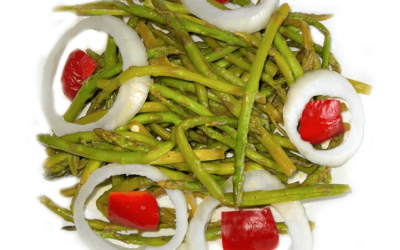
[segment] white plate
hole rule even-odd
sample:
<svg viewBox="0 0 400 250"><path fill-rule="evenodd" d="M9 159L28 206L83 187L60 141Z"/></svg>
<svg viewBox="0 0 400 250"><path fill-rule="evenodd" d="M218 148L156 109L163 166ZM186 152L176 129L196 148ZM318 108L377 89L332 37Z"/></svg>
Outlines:
<svg viewBox="0 0 400 250"><path fill-rule="evenodd" d="M309 218L315 222L314 239L316 250L339 249L343 250L366 249L396 249L396 226L400 223L398 196L400 189L396 184L399 164L397 143L400 134L397 129L400 86L398 60L400 54L397 47L396 0L381 1L377 5L376 1L334 0L289 0L292 11L315 13L334 13L336 17L324 22L332 35L332 51L341 64L344 76L365 82L374 86L371 96L361 96L365 112L365 134L363 144L354 157L343 166L333 171L333 182L350 184L352 192L343 197L326 200L305 202ZM77 181L73 177L55 182L45 182L42 177L41 163L45 157L43 148L36 142L35 135L39 133L48 133L49 129L39 106L39 89L43 64L49 51L65 29L72 25L76 19L71 13L51 13L52 6L80 3L85 1L49 0L35 1L22 0L4 2L1 18L2 28L1 49L2 95L0 113L0 130L3 136L1 147L3 181L1 182L2 198L1 213L3 217L1 230L2 246L7 246L11 249L32 249L87 250L76 233L61 231L61 227L67 224L41 206L36 198L44 193L61 205L68 206L69 201L59 196L58 187L71 185ZM94 43L93 39L84 38L78 42L79 46ZM316 36L316 40L322 42L322 37Z"/></svg>

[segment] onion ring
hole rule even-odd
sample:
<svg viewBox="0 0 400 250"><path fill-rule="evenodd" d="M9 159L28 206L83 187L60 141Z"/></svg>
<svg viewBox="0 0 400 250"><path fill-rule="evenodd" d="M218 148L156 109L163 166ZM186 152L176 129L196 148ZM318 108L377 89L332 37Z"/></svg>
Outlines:
<svg viewBox="0 0 400 250"><path fill-rule="evenodd" d="M292 202L284 202L271 204L283 217L288 228L292 241L291 249L296 250L312 250L313 239L308 220L301 202L299 201L294 201ZM249 172L244 172L245 176L244 180L243 189L246 192L261 190L266 190L264 191L282 189L286 188L286 186L280 182L280 180L265 170L254 170ZM222 186L224 192L229 193L233 192L232 176Z"/></svg>
<svg viewBox="0 0 400 250"><path fill-rule="evenodd" d="M70 39L87 29L93 29L102 30L112 36L120 51L123 58L123 71L132 66L143 66L148 65L146 50L141 40L135 31L125 23L117 18L109 16L100 16L98 17L91 17L81 21L63 35L53 48L47 59L44 67L41 91L41 100L43 109L47 120L51 128L56 135L60 136L71 133L86 131L91 131L96 128L101 128L107 130L112 130L119 126L124 124L139 111L146 99L149 90L150 76L139 77L131 79L122 85L117 98L113 106L106 115L96 122L85 125L80 125L66 122L62 117L57 114L54 107L54 100L52 88L59 61Z"/></svg>
<svg viewBox="0 0 400 250"><path fill-rule="evenodd" d="M81 238L90 249L95 250L105 250L128 249L128 248L117 247L110 242L93 232L85 220L84 213L84 208L86 200L91 194L96 186L113 175L132 174L144 176L156 182L163 180L168 180L169 178L158 169L149 165L131 164L122 165L118 164L110 164L93 172L91 176L87 180L86 184L82 186L77 197L74 208L74 220L78 232ZM177 249L184 239L188 225L187 218L188 220L187 203L181 190L171 190L165 189L176 210L176 230L174 235L170 241L166 244L158 247L148 246L142 246L141 249L152 250L170 250Z"/></svg>
<svg viewBox="0 0 400 250"><path fill-rule="evenodd" d="M352 86L345 77L335 72L328 70L321 69L306 73L296 81L296 82L290 89L287 96L287 101L283 109L283 114L285 129L290 140L304 157L313 162L320 165L326 165L332 167L336 167L341 165L349 159L357 150L362 142L364 121L363 109L361 101L358 95ZM315 150L310 143L302 140L297 130L298 122L302 114L304 108L311 98L317 95L325 95L333 97L338 97L344 99L351 113L352 117L350 121L351 129L348 133L348 138L339 146L335 148L327 150Z"/></svg>
<svg viewBox="0 0 400 250"><path fill-rule="evenodd" d="M230 10L223 10L219 9L207 2L207 0L181 0L182 3L189 12L210 23L222 29L233 32L235 31L252 33L264 29L267 25L273 12L277 9L279 2L278 0L264 0L260 3L256 5L242 7L242 8Z"/></svg>
<svg viewBox="0 0 400 250"><path fill-rule="evenodd" d="M186 250L207 250L208 247L205 235L205 231L207 227L207 223L210 219L213 211L220 203L218 200L210 196L204 198L198 207L192 219L189 224L188 230L186 236Z"/></svg>

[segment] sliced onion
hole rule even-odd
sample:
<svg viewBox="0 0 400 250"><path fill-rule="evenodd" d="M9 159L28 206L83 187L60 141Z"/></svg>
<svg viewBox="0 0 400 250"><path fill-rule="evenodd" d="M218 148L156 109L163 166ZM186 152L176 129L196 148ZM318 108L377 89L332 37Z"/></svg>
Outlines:
<svg viewBox="0 0 400 250"><path fill-rule="evenodd" d="M85 220L84 213L84 208L86 200L92 193L95 187L106 179L114 175L120 175L124 174L129 175L137 175L144 176L156 182L163 180L168 180L169 178L158 169L149 165L131 164L124 165L116 164L110 164L93 172L91 176L87 180L86 184L82 186L77 197L74 208L74 220L78 232L81 238L90 249L95 250L103 250L130 249L119 246L116 246L100 236L91 229ZM142 246L141 249L152 250L173 250L178 248L184 239L188 225L187 219L188 221L187 203L181 190L170 190L166 189L167 194L174 205L176 210L176 228L175 233L171 240L166 244L158 247L148 246Z"/></svg>
<svg viewBox="0 0 400 250"><path fill-rule="evenodd" d="M69 41L78 34L87 29L92 29L101 30L111 35L114 39L121 53L123 60L123 71L134 65L139 66L148 65L146 50L141 40L135 31L125 23L117 18L108 16L99 16L85 19L80 22L64 34L54 47L45 63L41 92L41 99L45 115L54 133L59 136L80 131L91 131L96 128L102 128L107 130L111 130L126 123L130 119L140 110L147 97L151 80L149 76L140 77L131 79L122 85L117 98L113 106L106 115L96 122L85 125L80 125L66 122L63 118L58 115L54 106L54 100L52 87L60 59Z"/></svg>
<svg viewBox="0 0 400 250"><path fill-rule="evenodd" d="M287 101L283 110L283 116L285 125L285 129L291 142L295 145L301 154L309 160L317 164L330 166L331 167L336 167L341 165L349 159L357 150L362 142L364 121L363 108L358 95L346 78L336 72L321 69L309 72L300 77L290 89L287 96ZM298 122L302 114L304 108L311 98L317 95L323 95L342 98L346 103L352 116L350 123L351 129L348 133L348 138L339 146L333 149L325 150L315 150L310 143L302 140L297 130Z"/></svg>
<svg viewBox="0 0 400 250"><path fill-rule="evenodd" d="M207 250L208 247L205 235L206 227L207 229L207 224L211 217L213 211L220 203L218 200L210 196L204 198L198 207L191 221L190 221L185 241L187 250Z"/></svg>
<svg viewBox="0 0 400 250"><path fill-rule="evenodd" d="M264 0L260 3L256 5L246 6L238 9L228 10L223 10L219 9L207 2L207 0L181 0L182 3L189 12L206 21L224 30L227 30L233 32L235 31L252 33L260 30L266 27L273 12L277 9L279 2L278 0Z"/></svg>
<svg viewBox="0 0 400 250"><path fill-rule="evenodd" d="M313 239L307 216L302 205L298 200L293 202L288 202L271 204L283 217L288 228L292 241L291 250L308 250L312 249ZM282 189L287 188L280 181L279 179L264 170L254 170L250 172L245 172L245 176L244 180L243 189L246 192L261 190L266 190L264 191ZM233 192L232 176L222 187L225 193L229 193Z"/></svg>

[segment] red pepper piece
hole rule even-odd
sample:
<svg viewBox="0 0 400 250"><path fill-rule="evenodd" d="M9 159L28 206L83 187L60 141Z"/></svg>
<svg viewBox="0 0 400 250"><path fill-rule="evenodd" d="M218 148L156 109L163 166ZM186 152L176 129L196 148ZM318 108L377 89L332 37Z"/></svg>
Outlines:
<svg viewBox="0 0 400 250"><path fill-rule="evenodd" d="M221 217L221 229L223 249L226 250L271 250L276 248L279 243L279 237L277 228L270 209L268 208L258 211L247 210L247 211L242 210L236 211L222 212Z"/></svg>
<svg viewBox="0 0 400 250"><path fill-rule="evenodd" d="M109 219L111 223L134 228L140 230L153 231L157 230L157 228L159 221L159 215L157 201L149 192L145 191L133 191L125 193L117 192L111 192L109 196L108 208L109 210Z"/></svg>
<svg viewBox="0 0 400 250"><path fill-rule="evenodd" d="M299 133L302 139L309 142L313 145L319 144L333 137L338 134L345 132L341 115L340 101L336 100L316 100L308 103L303 111L302 116L300 119Z"/></svg>
<svg viewBox="0 0 400 250"><path fill-rule="evenodd" d="M214 0L217 2L221 3L225 3L230 1L232 0Z"/></svg>
<svg viewBox="0 0 400 250"><path fill-rule="evenodd" d="M92 75L94 71L99 64L89 56L83 51L79 49L77 49L70 53L68 58L64 67L61 79L62 84L62 88L65 96L71 101L73 100L78 92L82 86L82 82L87 78Z"/></svg>

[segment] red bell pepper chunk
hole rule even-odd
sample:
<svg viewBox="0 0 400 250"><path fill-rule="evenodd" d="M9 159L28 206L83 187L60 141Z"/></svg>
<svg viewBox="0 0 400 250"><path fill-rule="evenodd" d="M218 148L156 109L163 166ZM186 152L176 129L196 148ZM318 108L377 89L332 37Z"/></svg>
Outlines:
<svg viewBox="0 0 400 250"><path fill-rule="evenodd" d="M279 243L279 237L277 228L270 209L268 208L262 210L256 211L249 210L245 211L244 210L224 212L221 213L221 230L223 249L226 250L271 250L276 248Z"/></svg>
<svg viewBox="0 0 400 250"><path fill-rule="evenodd" d="M309 142L313 145L319 144L333 137L338 134L345 132L341 115L340 101L336 100L316 100L308 103L303 111L302 116L300 119L299 133L302 139Z"/></svg>
<svg viewBox="0 0 400 250"><path fill-rule="evenodd" d="M90 76L91 76L98 65L99 64L83 51L79 49L75 49L68 57L62 73L61 81L64 94L71 102L82 87L82 82Z"/></svg>
<svg viewBox="0 0 400 250"><path fill-rule="evenodd" d="M232 0L214 0L217 2L221 3L225 3L230 1Z"/></svg>
<svg viewBox="0 0 400 250"><path fill-rule="evenodd" d="M159 221L159 214L157 202L155 198L147 191L132 191L127 193L115 192L111 192L109 196L108 208L109 212L108 216L111 223L133 228L140 230L153 231L157 230L157 228Z"/></svg>

